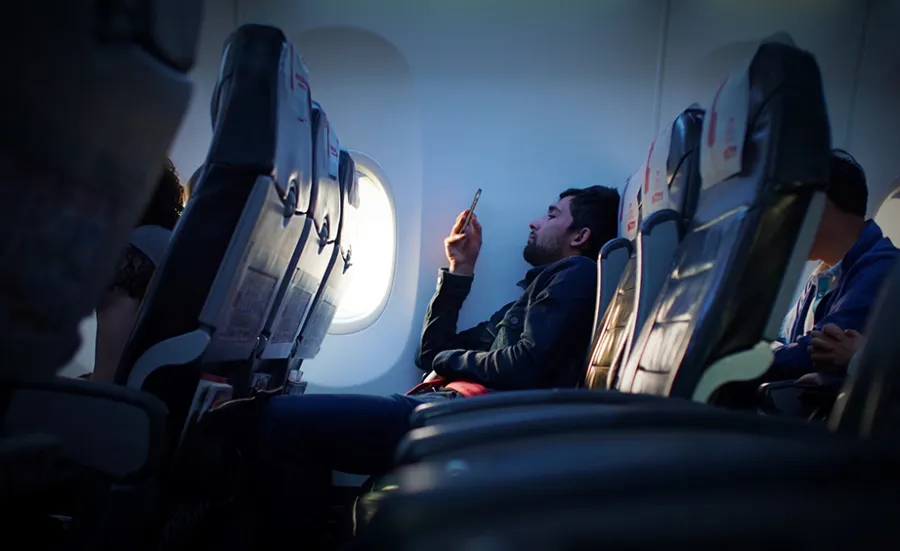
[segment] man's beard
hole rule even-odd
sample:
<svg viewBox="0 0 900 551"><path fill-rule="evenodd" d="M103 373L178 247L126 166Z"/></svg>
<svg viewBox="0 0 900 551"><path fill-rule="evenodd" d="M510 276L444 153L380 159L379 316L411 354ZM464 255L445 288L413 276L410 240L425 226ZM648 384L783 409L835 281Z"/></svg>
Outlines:
<svg viewBox="0 0 900 551"><path fill-rule="evenodd" d="M555 250L550 250L537 244L537 242L530 240L526 245L523 251L523 258L528 264L534 267L540 266L551 263L557 260L558 255Z"/></svg>

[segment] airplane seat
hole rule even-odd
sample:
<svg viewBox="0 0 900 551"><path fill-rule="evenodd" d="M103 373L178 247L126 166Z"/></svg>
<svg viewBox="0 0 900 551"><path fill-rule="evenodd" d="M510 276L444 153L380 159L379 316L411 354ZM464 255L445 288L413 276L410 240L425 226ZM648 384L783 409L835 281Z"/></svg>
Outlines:
<svg viewBox="0 0 900 551"><path fill-rule="evenodd" d="M420 464L406 466L394 475L398 489L383 495L378 512L358 535L355 549L421 550L425 541L431 549L462 549L490 542L491 549L595 549L599 540L615 541L617 546L632 549L671 547L732 548L737 539L753 548L841 548L859 545L860 534L875 547L894 536L898 509L892 497L900 488L896 475L889 466L898 460L897 453L883 446L868 446L829 434L800 437L801 430L768 432L761 422L755 429L739 430L668 426L620 433L561 431L513 444L489 445L460 454L444 454ZM666 518L665 530L647 530L648 518ZM846 522L862 528L852 539L846 536ZM893 504L872 514L871 503ZM798 525L815 527L814 531L797 530ZM877 525L879 530L873 535L868 531Z"/></svg>
<svg viewBox="0 0 900 551"><path fill-rule="evenodd" d="M644 181L644 199L641 206L642 223L637 240L636 297L633 315L627 332L626 353L616 366L616 370L626 361L638 334L645 324L647 316L669 272L676 250L695 211L701 185L699 169L699 148L704 111L698 104L693 104L676 118L672 124L663 129L650 147Z"/></svg>
<svg viewBox="0 0 900 551"><path fill-rule="evenodd" d="M608 308L615 294L616 288L629 260L634 255L634 246L631 240L626 237L617 237L604 244L600 251L597 264L598 274L598 288L595 309L595 316L592 328L592 335L596 336L599 325ZM623 234L620 228L619 233Z"/></svg>
<svg viewBox="0 0 900 551"><path fill-rule="evenodd" d="M598 289L595 308L595 317L592 327L592 335L596 336L599 325L615 294L616 288L628 261L634 253L634 247L631 241L626 238L618 237L609 241L601 248L597 263L598 273Z"/></svg>
<svg viewBox="0 0 900 551"><path fill-rule="evenodd" d="M641 212L641 187L638 181L638 173L627 178L621 197L619 213L619 238L607 244L611 248L615 246L619 262L624 260L618 279L613 282L598 280L598 297L606 293L608 288L612 289L608 303L602 311L598 310L595 314L597 321L590 348L590 359L588 363L585 380L585 386L590 389L605 388L610 367L621 350L620 345L633 306L635 263L635 239L637 238ZM604 276L603 272L607 267L602 258L598 275ZM607 274L606 279L612 279L611 274Z"/></svg>
<svg viewBox="0 0 900 551"><path fill-rule="evenodd" d="M700 137L702 133L703 120L707 110L695 102L682 112L672 123L668 156L666 160L666 169L668 174L667 197L666 207L680 212L685 227L693 220L696 210L702 185L700 181L699 160Z"/></svg>
<svg viewBox="0 0 900 551"><path fill-rule="evenodd" d="M189 106L193 86L188 75L194 64L203 12L201 1L145 2L141 10L92 9L82 1L11 5L5 17L16 30L2 35L6 71L15 76L4 87L5 110L0 157L7 179L4 200L15 197L15 210L7 210L2 238L7 289L16 290L16 313L5 300L0 316L4 324L3 361L0 385L0 497L7 526L14 526L29 548L119 548L145 531L166 439L165 407L157 398L129 389L54 375L77 348L78 323L94 309L161 172L165 157ZM37 47L20 49L23 37L29 37ZM178 19L178 25L168 30L168 20Z"/></svg>
<svg viewBox="0 0 900 551"><path fill-rule="evenodd" d="M341 147L336 133L325 111L314 102L314 130L324 138L317 141L315 170L323 202L321 223L318 218L315 225L318 232L318 249L322 265L322 280L300 332L296 337L297 347L291 359L295 361L315 358L319 351L336 312L349 264L341 261L341 270L335 270L341 247L339 241L343 222L344 202L342 168L351 168L342 163ZM352 168L355 173L355 162ZM358 198L358 187L355 192Z"/></svg>
<svg viewBox="0 0 900 551"><path fill-rule="evenodd" d="M607 369L606 388L619 389L619 372L631 352L635 338L642 327L666 276L685 227L692 217L700 187L697 150L702 130L703 111L698 104L693 104L662 130L649 147L647 161L636 174L641 190L639 231L636 238L634 273L628 283L630 308L618 335L617 351ZM674 194L669 191L674 185Z"/></svg>
<svg viewBox="0 0 900 551"><path fill-rule="evenodd" d="M296 358L312 358L317 353L323 338L331 319L327 314L335 302L333 283L329 286L330 269L338 252L337 236L341 221L340 147L337 135L321 106L313 101L311 105L312 144L312 178L316 191L316 201L309 217L311 224L308 235L301 238L288 271L291 289L283 291L284 298L279 309L273 312L266 324L269 337L255 368L258 377L264 377L266 388L273 389L284 386L290 369L297 363Z"/></svg>
<svg viewBox="0 0 900 551"><path fill-rule="evenodd" d="M762 43L749 63L738 68L719 86L704 119L700 156L701 189L696 211L675 256L675 261L621 376L623 391L659 394L708 402L717 398L714 394L727 383L756 380L765 373L773 359L770 343L775 340L810 248L824 207L824 188L827 183L830 149L830 130L819 68L813 55L783 41L772 39Z"/></svg>
<svg viewBox="0 0 900 551"><path fill-rule="evenodd" d="M32 434L52 435L58 438L61 456L88 476L88 482L83 486L69 487L51 496L48 513L59 516L75 536L98 534L111 541L128 541L147 528L147 521L153 514L156 478L165 466L169 440L166 424L167 409L155 396L112 384L60 377L54 380L21 382L11 389L4 419L4 430L7 437L22 437Z"/></svg>
<svg viewBox="0 0 900 551"><path fill-rule="evenodd" d="M356 242L359 229L359 214L360 200L359 177L353 157L346 149L341 149L340 158L341 207L340 222L338 229L336 248L337 254L330 278L335 290L335 306L342 296L353 272L349 271L353 264L353 246ZM331 312L331 317L328 321L329 327L333 319L335 312Z"/></svg>
<svg viewBox="0 0 900 551"><path fill-rule="evenodd" d="M378 513L357 540L357 549L414 549L426 542L450 549L486 541L498 549L528 547L556 549L588 548L601 532L608 541L612 533L620 546L645 549L674 545L717 547L733 545L735 534L759 547L810 546L811 537L826 547L836 547L848 521L865 528L840 544L859 545L860 534L876 546L893 535L897 509L872 511L869 503L897 503L889 497L899 490L894 465L898 458L898 406L900 343L894 336L900 308L900 263L884 283L865 333L872 335L858 355L827 427L724 409L657 411L654 419L636 407L621 412L621 420L631 417L627 432L613 432L602 426L593 431L580 415L535 437L509 442L488 441L478 448L447 451L392 473L395 489L381 497ZM648 517L658 517L662 510L672 522L664 533L639 529ZM817 530L797 532L798 521ZM453 531L441 530L453 518Z"/></svg>
<svg viewBox="0 0 900 551"><path fill-rule="evenodd" d="M276 293L299 241L311 222L306 214L315 206L315 185L311 178L312 151L310 96L305 67L288 38L278 28L245 24L234 31L225 42L219 77L211 102L213 136L198 186L173 234L166 256L157 268L116 373L116 382L158 396L169 408L169 433L181 433L201 378L235 386L237 395L246 394L254 355L261 350L263 325L271 309L278 307Z"/></svg>

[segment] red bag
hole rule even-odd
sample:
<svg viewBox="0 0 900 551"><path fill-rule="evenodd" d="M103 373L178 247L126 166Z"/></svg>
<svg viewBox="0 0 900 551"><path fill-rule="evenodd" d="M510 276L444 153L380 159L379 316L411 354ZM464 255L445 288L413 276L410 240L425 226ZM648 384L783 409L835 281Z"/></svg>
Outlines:
<svg viewBox="0 0 900 551"><path fill-rule="evenodd" d="M470 397L488 393L488 389L482 385L477 383L462 381L456 381L445 384L445 379L440 377L421 383L406 393L408 395L414 394L431 389L435 390L442 387L447 390L455 391L465 397Z"/></svg>

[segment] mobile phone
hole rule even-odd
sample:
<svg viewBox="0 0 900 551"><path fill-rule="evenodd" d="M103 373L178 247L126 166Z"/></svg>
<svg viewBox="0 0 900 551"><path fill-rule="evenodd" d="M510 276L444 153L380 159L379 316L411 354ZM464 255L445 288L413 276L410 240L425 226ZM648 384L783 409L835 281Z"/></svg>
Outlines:
<svg viewBox="0 0 900 551"><path fill-rule="evenodd" d="M474 212L476 206L480 197L482 190L481 188L478 188L475 194L467 215L463 225L461 229L461 233L465 233L471 222Z"/></svg>

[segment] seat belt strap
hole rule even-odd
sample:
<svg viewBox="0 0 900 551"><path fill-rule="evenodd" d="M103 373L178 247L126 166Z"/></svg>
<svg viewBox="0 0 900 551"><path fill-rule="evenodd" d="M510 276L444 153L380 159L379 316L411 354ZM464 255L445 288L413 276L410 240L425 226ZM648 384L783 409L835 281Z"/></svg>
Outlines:
<svg viewBox="0 0 900 551"><path fill-rule="evenodd" d="M430 381L421 383L406 393L406 395L411 395L430 390L437 390L441 388L454 391L465 397L470 397L490 393L489 389L482 385L477 383L464 381L455 381L448 383L442 378L437 378Z"/></svg>

